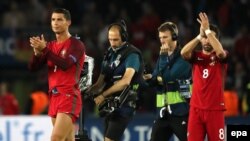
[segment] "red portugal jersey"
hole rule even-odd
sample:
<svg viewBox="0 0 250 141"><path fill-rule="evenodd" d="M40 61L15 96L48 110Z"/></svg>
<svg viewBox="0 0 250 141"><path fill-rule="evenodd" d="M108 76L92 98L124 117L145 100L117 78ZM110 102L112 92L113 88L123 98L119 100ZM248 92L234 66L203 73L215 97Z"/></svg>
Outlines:
<svg viewBox="0 0 250 141"><path fill-rule="evenodd" d="M78 83L80 76L81 69L83 68L84 58L84 54L82 54L78 57L77 53L81 51L81 49L85 49L82 43L78 40L72 37L67 40L61 43L58 43L55 41L50 42L47 47L48 49L58 56L59 56L64 59L70 58L75 61L75 64L73 64L64 70L59 66L55 64L58 62L53 62L55 61L49 59L47 60L48 68L48 73L49 91L56 87L57 88L59 92L70 94L74 94L77 91L79 93Z"/></svg>
<svg viewBox="0 0 250 141"><path fill-rule="evenodd" d="M225 110L224 95L223 96L224 90L224 80L227 68L226 60L228 60L226 58L222 60L217 57L215 53L215 52L209 55L205 55L201 51L197 52L194 52L191 60L192 66L193 87L192 92L191 103L190 101L191 106L202 109L209 110Z"/></svg>
<svg viewBox="0 0 250 141"><path fill-rule="evenodd" d="M29 66L31 70L36 70L40 67L47 62L48 68L48 77L49 89L49 93L51 92L53 88L57 89L59 93L70 94L80 94L80 92L78 84L80 77L81 70L83 67L83 65L85 57L85 47L83 43L79 40L73 37L71 37L65 41L61 43L59 43L56 41L52 41L48 43L46 48L42 51L42 55L40 56L33 56L33 58Z"/></svg>

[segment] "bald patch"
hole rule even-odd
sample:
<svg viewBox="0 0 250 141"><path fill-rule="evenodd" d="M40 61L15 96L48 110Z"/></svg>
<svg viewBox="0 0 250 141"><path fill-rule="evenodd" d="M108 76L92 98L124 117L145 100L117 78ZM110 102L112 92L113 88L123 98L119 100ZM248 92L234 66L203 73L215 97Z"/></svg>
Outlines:
<svg viewBox="0 0 250 141"><path fill-rule="evenodd" d="M114 25L108 30L113 31L120 31L120 26L116 25Z"/></svg>
<svg viewBox="0 0 250 141"><path fill-rule="evenodd" d="M115 37L119 36L119 39L121 37L120 32L120 27L117 25L113 25L109 30L109 32L108 30L109 35L113 36L117 36Z"/></svg>

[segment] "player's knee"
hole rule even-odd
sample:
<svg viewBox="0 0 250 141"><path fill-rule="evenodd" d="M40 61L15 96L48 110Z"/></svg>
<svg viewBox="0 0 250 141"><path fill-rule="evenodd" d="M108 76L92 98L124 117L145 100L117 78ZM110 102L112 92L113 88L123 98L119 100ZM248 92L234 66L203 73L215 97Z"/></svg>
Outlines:
<svg viewBox="0 0 250 141"><path fill-rule="evenodd" d="M74 132L73 132L67 136L65 141L75 141L74 134Z"/></svg>
<svg viewBox="0 0 250 141"><path fill-rule="evenodd" d="M51 141L60 141L64 139L65 137L65 136L58 134L53 133L51 136Z"/></svg>
<svg viewBox="0 0 250 141"><path fill-rule="evenodd" d="M104 141L115 141L110 139L106 137L105 137Z"/></svg>

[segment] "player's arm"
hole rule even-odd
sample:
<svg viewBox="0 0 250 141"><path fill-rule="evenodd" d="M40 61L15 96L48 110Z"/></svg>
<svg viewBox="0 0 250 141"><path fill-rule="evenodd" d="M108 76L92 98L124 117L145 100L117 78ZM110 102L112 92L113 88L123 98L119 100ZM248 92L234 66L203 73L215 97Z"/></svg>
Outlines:
<svg viewBox="0 0 250 141"><path fill-rule="evenodd" d="M187 60L191 58L192 54L193 51L196 46L198 45L199 41L197 38L195 38L190 41L182 48L181 53L182 57Z"/></svg>
<svg viewBox="0 0 250 141"><path fill-rule="evenodd" d="M207 32L206 35L209 41L209 42L215 51L217 56L217 57L221 58L225 58L226 57L226 53L223 48L221 44L212 32ZM207 31L211 30L209 29L205 30Z"/></svg>
<svg viewBox="0 0 250 141"><path fill-rule="evenodd" d="M28 67L31 71L35 71L40 69L46 62L46 60L45 56L37 56L33 55L31 60L28 65Z"/></svg>
<svg viewBox="0 0 250 141"><path fill-rule="evenodd" d="M215 51L217 56L220 58L224 58L226 57L226 53L223 48L221 44L217 38L216 37L214 33L210 31L212 30L209 29L209 20L206 14L207 13L201 13L203 12L199 13L199 19L196 20L200 23L200 24L206 35L209 41L209 42Z"/></svg>
<svg viewBox="0 0 250 141"><path fill-rule="evenodd" d="M32 47L43 54L45 57L46 55L47 60L49 60L55 64L56 65L63 70L65 70L72 66L73 64L77 63L77 62L84 54L84 46L80 41L78 42L72 42L71 46L67 49L64 57L59 56L52 52L48 47L48 45L43 35L41 35L41 37L32 38L32 42L33 46Z"/></svg>
<svg viewBox="0 0 250 141"><path fill-rule="evenodd" d="M30 45L32 48L34 53L30 62L29 61L28 67L31 71L35 71L41 68L46 61L46 58L39 50L35 49L39 46L39 42L38 42L40 39L40 37L36 36L32 36L34 37L30 37Z"/></svg>
<svg viewBox="0 0 250 141"><path fill-rule="evenodd" d="M78 44L74 43L76 44L72 44L66 51L65 57L62 57L55 54L49 49L47 47L43 49L43 55L44 53L47 57L47 59L51 61L56 65L63 70L66 70L74 64L78 62L78 61L84 54L84 46L79 43Z"/></svg>
<svg viewBox="0 0 250 141"><path fill-rule="evenodd" d="M200 32L198 36L197 36L186 44L182 49L181 52L182 57L187 60L191 58L192 57L192 53L194 49L199 43L202 37L206 35L205 34L201 26L200 28Z"/></svg>

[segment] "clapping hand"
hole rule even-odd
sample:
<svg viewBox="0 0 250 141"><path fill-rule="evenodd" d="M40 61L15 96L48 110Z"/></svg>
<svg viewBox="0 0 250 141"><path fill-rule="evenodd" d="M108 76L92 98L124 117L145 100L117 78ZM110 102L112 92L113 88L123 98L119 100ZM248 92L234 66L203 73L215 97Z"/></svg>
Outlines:
<svg viewBox="0 0 250 141"><path fill-rule="evenodd" d="M204 31L208 29L209 29L209 20L206 14L207 13L201 12L199 14L199 18L197 18L197 21L200 23L201 27L200 29Z"/></svg>
<svg viewBox="0 0 250 141"><path fill-rule="evenodd" d="M39 55L41 52L46 46L47 42L45 40L43 35L39 36L41 37L37 36L30 37L30 46L33 48L35 55Z"/></svg>

